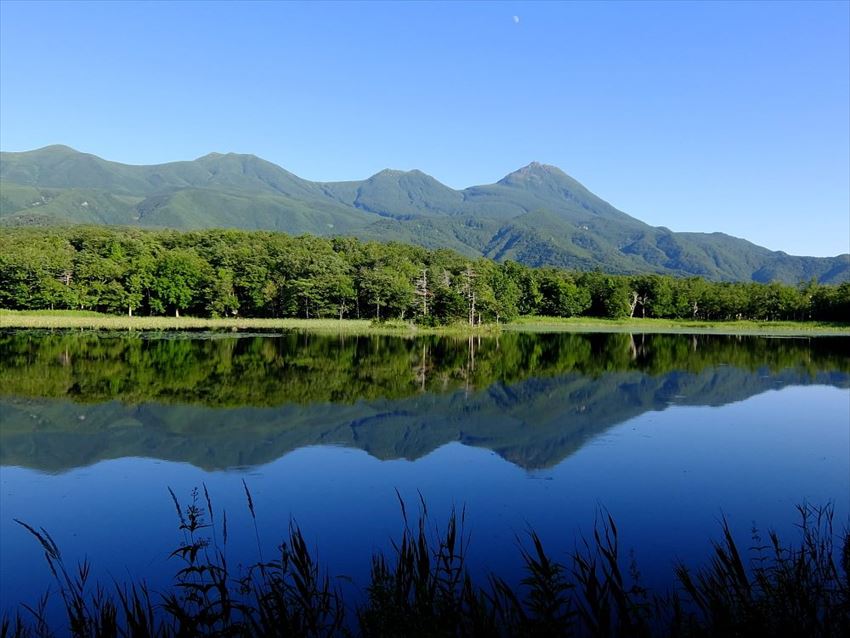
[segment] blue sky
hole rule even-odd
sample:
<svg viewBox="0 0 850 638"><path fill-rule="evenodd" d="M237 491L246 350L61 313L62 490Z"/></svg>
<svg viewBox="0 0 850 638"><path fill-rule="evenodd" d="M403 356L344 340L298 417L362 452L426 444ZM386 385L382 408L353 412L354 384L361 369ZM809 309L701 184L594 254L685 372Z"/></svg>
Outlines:
<svg viewBox="0 0 850 638"><path fill-rule="evenodd" d="M253 153L313 180L361 179L383 168L420 169L455 188L494 181L533 160L557 165L623 211L650 223L682 231L723 231L791 254L830 255L850 251L850 3L519 3L147 3L4 3L0 4L0 148L23 151L57 142L126 163L153 163L194 158L212 151Z"/></svg>

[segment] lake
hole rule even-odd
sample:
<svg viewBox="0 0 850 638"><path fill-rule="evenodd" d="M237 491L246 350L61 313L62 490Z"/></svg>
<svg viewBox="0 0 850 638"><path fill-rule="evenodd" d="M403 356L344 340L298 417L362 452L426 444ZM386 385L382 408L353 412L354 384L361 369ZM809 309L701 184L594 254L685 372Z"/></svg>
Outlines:
<svg viewBox="0 0 850 638"><path fill-rule="evenodd" d="M508 333L497 337L324 336L312 334L183 333L179 334L0 331L0 588L3 610L37 599L52 582L40 546L13 518L50 531L70 564L87 557L104 583L143 578L155 588L168 582L179 566L167 556L180 539L170 487L185 505L193 487L207 486L216 507L227 511L233 562L257 560L257 540L247 509L243 480L252 493L262 551L273 551L293 518L341 587L361 595L373 551L386 551L403 526L397 492L415 514L421 494L434 525L444 523L452 506L465 507L470 566L475 576L496 572L515 584L522 576L518 543L534 528L552 555L563 559L606 509L617 520L623 552L632 551L644 585L663 591L673 584L672 565L678 559L695 566L703 562L725 516L743 547L749 547L753 525L793 538L797 503L834 504L839 528L850 516L850 337L776 338L750 336Z"/></svg>

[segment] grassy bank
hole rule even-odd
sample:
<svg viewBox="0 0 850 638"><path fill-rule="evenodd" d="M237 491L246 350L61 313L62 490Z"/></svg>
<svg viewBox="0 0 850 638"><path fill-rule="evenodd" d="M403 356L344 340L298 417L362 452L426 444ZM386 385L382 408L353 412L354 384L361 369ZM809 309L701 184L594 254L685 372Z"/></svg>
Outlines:
<svg viewBox="0 0 850 638"><path fill-rule="evenodd" d="M696 570L680 562L672 568L677 587L670 593L653 593L641 586L638 567L621 554L616 524L602 511L593 533L561 562L549 555L533 530L518 541L527 576L516 587L494 574L483 583L473 582L465 560L471 536L464 530L465 514L452 512L441 531L428 520L424 501L417 520L409 520L405 504L401 501L402 530L389 555L375 554L364 600L347 601L295 524L291 523L277 554L244 570L227 565L227 518L216 512L205 487L183 508L173 493L181 539L171 556L176 572L170 590L153 592L142 582L105 585L89 582L90 569L85 563L76 569L66 566L59 548L48 532L18 520L42 547L67 616L64 628L46 620L47 598L0 622L1 636L308 636L635 636L799 636L827 638L850 635L850 535L833 533L833 509L800 505L799 541L787 544L771 531L763 540L753 531L755 548L741 552L725 520L708 565ZM246 486L247 505L256 530L253 500Z"/></svg>
<svg viewBox="0 0 850 638"><path fill-rule="evenodd" d="M765 335L788 336L850 335L850 324L829 322L755 321L742 321L716 322L692 320L678 320L642 318L608 319L581 317L571 318L534 316L536 317L521 317L501 327L507 331L542 332L616 332L684 334Z"/></svg>
<svg viewBox="0 0 850 638"><path fill-rule="evenodd" d="M271 331L292 330L322 333L373 334L470 334L493 333L500 331L543 332L607 332L713 334L745 334L791 336L850 335L850 324L820 322L756 321L714 322L683 320L649 319L618 319L539 317L521 317L507 324L487 324L471 328L463 323L431 327L420 326L404 321L375 322L370 320L342 319L254 318L220 318L125 316L83 311L16 311L0 309L0 328L129 330L152 331L197 330L248 330Z"/></svg>
<svg viewBox="0 0 850 638"><path fill-rule="evenodd" d="M397 335L426 334L480 334L498 331L495 325L484 325L471 328L464 324L430 327L418 326L409 322L393 320L382 322L352 319L250 318L219 318L136 316L111 315L84 311L22 311L0 310L0 328L47 329L139 330L144 331L217 330L250 331L305 331L328 334L346 334L361 335L374 334Z"/></svg>
<svg viewBox="0 0 850 638"><path fill-rule="evenodd" d="M298 319L228 318L218 319L186 317L138 316L132 317L81 311L16 311L2 310L0 314L0 327L19 328L80 328L114 330L148 330L153 331L176 330L212 330L216 329L257 330L307 329L319 332L369 332L372 324L366 320Z"/></svg>

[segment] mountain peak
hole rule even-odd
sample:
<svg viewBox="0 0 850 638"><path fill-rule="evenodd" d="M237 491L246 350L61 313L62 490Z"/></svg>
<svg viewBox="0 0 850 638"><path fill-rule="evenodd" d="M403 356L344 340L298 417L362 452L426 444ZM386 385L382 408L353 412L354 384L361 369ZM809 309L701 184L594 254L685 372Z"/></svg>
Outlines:
<svg viewBox="0 0 850 638"><path fill-rule="evenodd" d="M426 174L417 169L407 171L399 169L385 168L372 176L372 178L381 177L398 177L411 175L412 176L425 176Z"/></svg>
<svg viewBox="0 0 850 638"><path fill-rule="evenodd" d="M436 179L424 172L418 169L414 169L406 171L404 170L386 168L372 175L367 181L372 181L384 179L406 180L414 180L426 182L433 182L440 183Z"/></svg>
<svg viewBox="0 0 850 638"><path fill-rule="evenodd" d="M406 172L399 169L384 168L376 173L371 177L390 176L396 176L404 174Z"/></svg>
<svg viewBox="0 0 850 638"><path fill-rule="evenodd" d="M497 182L503 185L520 185L527 186L535 184L541 184L547 180L569 178L562 170L555 166L533 161L527 165L510 173Z"/></svg>
<svg viewBox="0 0 850 638"><path fill-rule="evenodd" d="M76 154L80 152L75 149L66 145L58 144L52 144L54 145L49 145L36 150L35 152L51 152L72 153Z"/></svg>
<svg viewBox="0 0 850 638"><path fill-rule="evenodd" d="M199 157L196 161L210 160L233 159L245 161L254 160L259 160L260 158L253 154L247 154L231 152L225 153L215 152L211 152L203 156Z"/></svg>

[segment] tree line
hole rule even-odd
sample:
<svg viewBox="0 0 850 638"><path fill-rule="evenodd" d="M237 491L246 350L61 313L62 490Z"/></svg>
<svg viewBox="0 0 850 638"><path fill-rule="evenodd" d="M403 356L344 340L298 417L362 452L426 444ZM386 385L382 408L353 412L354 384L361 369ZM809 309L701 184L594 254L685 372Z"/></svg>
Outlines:
<svg viewBox="0 0 850 638"><path fill-rule="evenodd" d="M745 320L850 321L850 283L833 286L811 281L795 286L778 283L712 282L698 277L680 278L655 274L617 275L550 268L533 268L514 262L497 263L483 258L471 258L446 249L431 249L399 243L364 242L350 237L291 236L267 231L208 230L186 232L95 227L39 229L9 228L0 233L0 307L11 309L77 309L119 314L272 317L403 319L429 325L462 321L471 324L508 321L521 315L582 316L611 318L642 317L720 321Z"/></svg>

